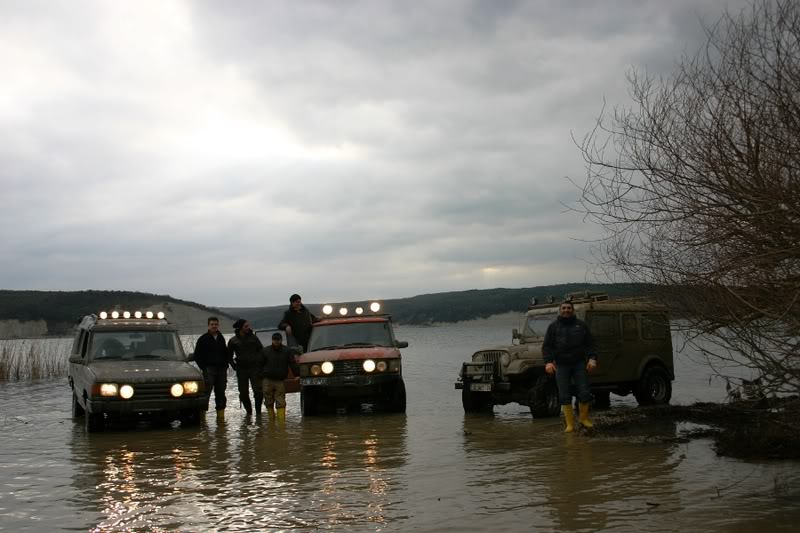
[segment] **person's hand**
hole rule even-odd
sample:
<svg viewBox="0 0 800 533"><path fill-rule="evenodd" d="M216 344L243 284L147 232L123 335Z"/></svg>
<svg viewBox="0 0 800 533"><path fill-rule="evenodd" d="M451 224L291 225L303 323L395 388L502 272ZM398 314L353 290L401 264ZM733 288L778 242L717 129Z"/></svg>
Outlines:
<svg viewBox="0 0 800 533"><path fill-rule="evenodd" d="M292 330L291 326L287 325L286 329L285 329L287 336L290 335L292 335Z"/></svg>
<svg viewBox="0 0 800 533"><path fill-rule="evenodd" d="M545 365L545 369L546 373L551 374L555 374L556 370L556 367L554 363L550 362Z"/></svg>
<svg viewBox="0 0 800 533"><path fill-rule="evenodd" d="M592 373L596 368L597 367L597 363L595 359L590 359L587 363L586 369L588 373Z"/></svg>

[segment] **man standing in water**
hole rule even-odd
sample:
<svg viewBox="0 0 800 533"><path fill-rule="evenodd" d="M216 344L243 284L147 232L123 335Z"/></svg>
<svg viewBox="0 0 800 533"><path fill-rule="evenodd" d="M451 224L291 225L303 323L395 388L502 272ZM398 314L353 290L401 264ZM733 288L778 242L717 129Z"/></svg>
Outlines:
<svg viewBox="0 0 800 533"><path fill-rule="evenodd" d="M237 374L237 382L240 400L245 409L248 416L252 415L252 405L250 400L248 387L252 387L256 410L256 414L260 416L263 397L262 393L263 345L253 331L249 322L243 319L239 319L233 325L235 335L228 341L228 351Z"/></svg>
<svg viewBox="0 0 800 533"><path fill-rule="evenodd" d="M300 295L294 293L290 298L290 305L278 326L278 329L286 331L287 339L293 337L302 348L304 353L308 351L308 345L310 338L312 324L318 320L303 304ZM287 341L287 345L292 346L291 341Z"/></svg>
<svg viewBox="0 0 800 533"><path fill-rule="evenodd" d="M574 414L572 405L571 380L575 383L579 405L579 422L586 428L594 427L588 417L590 402L592 398L588 375L597 367L597 356L592 335L586 323L574 317L574 307L571 301L565 301L560 304L558 318L548 326L542 348L546 372L550 374L555 373L559 392L559 397L566 424L565 432L574 432Z"/></svg>
<svg viewBox="0 0 800 533"><path fill-rule="evenodd" d="M195 361L203 373L204 380L210 397L212 388L215 396L215 405L218 419L223 419L226 406L227 371L230 361L230 356L223 336L219 332L219 321L217 317L213 316L207 319L208 331L199 337L196 343L194 354Z"/></svg>
<svg viewBox="0 0 800 533"><path fill-rule="evenodd" d="M282 345L282 335L276 331L272 336L272 341L270 346L264 349L264 377L263 382L264 398L270 418L276 415L273 404L277 405L277 418L279 422L285 420L286 397L285 380L288 376L290 367L295 376L299 376L299 367L295 360L293 350L286 346Z"/></svg>

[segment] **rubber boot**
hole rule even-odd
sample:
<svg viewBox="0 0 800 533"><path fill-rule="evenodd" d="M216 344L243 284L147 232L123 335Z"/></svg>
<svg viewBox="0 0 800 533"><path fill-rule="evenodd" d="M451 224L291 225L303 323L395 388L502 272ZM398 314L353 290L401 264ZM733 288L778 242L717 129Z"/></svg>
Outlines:
<svg viewBox="0 0 800 533"><path fill-rule="evenodd" d="M216 412L216 416L218 421L224 421L224 409L217 409Z"/></svg>
<svg viewBox="0 0 800 533"><path fill-rule="evenodd" d="M276 413L275 409L273 405L269 405L268 407L267 405L267 411L270 419L274 419L276 417Z"/></svg>
<svg viewBox="0 0 800 533"><path fill-rule="evenodd" d="M582 426L588 429L592 429L593 425L589 418L590 403L587 402L583 403L583 402L579 404L579 421Z"/></svg>
<svg viewBox="0 0 800 533"><path fill-rule="evenodd" d="M566 433L570 433L574 431L574 413L572 405L562 405L562 411L564 415L565 421L566 426L564 432Z"/></svg>
<svg viewBox="0 0 800 533"><path fill-rule="evenodd" d="M280 423L285 421L285 407L280 407L276 409L277 413L277 419Z"/></svg>

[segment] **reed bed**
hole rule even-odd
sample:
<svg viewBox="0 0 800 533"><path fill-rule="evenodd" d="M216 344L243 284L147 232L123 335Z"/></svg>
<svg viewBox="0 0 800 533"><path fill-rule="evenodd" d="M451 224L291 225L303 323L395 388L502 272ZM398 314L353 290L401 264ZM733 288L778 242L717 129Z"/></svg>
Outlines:
<svg viewBox="0 0 800 533"><path fill-rule="evenodd" d="M0 340L0 382L47 379L67 377L68 369L68 357L71 339L21 339L19 340Z"/></svg>

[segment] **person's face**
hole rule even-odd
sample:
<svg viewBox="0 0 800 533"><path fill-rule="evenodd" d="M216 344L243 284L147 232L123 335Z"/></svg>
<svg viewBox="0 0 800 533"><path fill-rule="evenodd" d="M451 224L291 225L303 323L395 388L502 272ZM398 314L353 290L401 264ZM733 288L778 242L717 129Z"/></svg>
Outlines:
<svg viewBox="0 0 800 533"><path fill-rule="evenodd" d="M302 303L301 299L298 299L292 302L291 301L291 306L294 311L299 311L302 305Z"/></svg>
<svg viewBox="0 0 800 533"><path fill-rule="evenodd" d="M559 309L559 316L566 318L572 317L574 314L574 308L572 304L562 303Z"/></svg>
<svg viewBox="0 0 800 533"><path fill-rule="evenodd" d="M208 331L212 334L214 334L218 333L219 327L219 322L217 321L209 321L208 324Z"/></svg>
<svg viewBox="0 0 800 533"><path fill-rule="evenodd" d="M277 349L281 347L282 343L282 339L278 338L276 339L272 339L272 346Z"/></svg>
<svg viewBox="0 0 800 533"><path fill-rule="evenodd" d="M242 326L241 331L242 335L246 335L251 333L252 331L251 324L248 322L244 322L246 323Z"/></svg>

